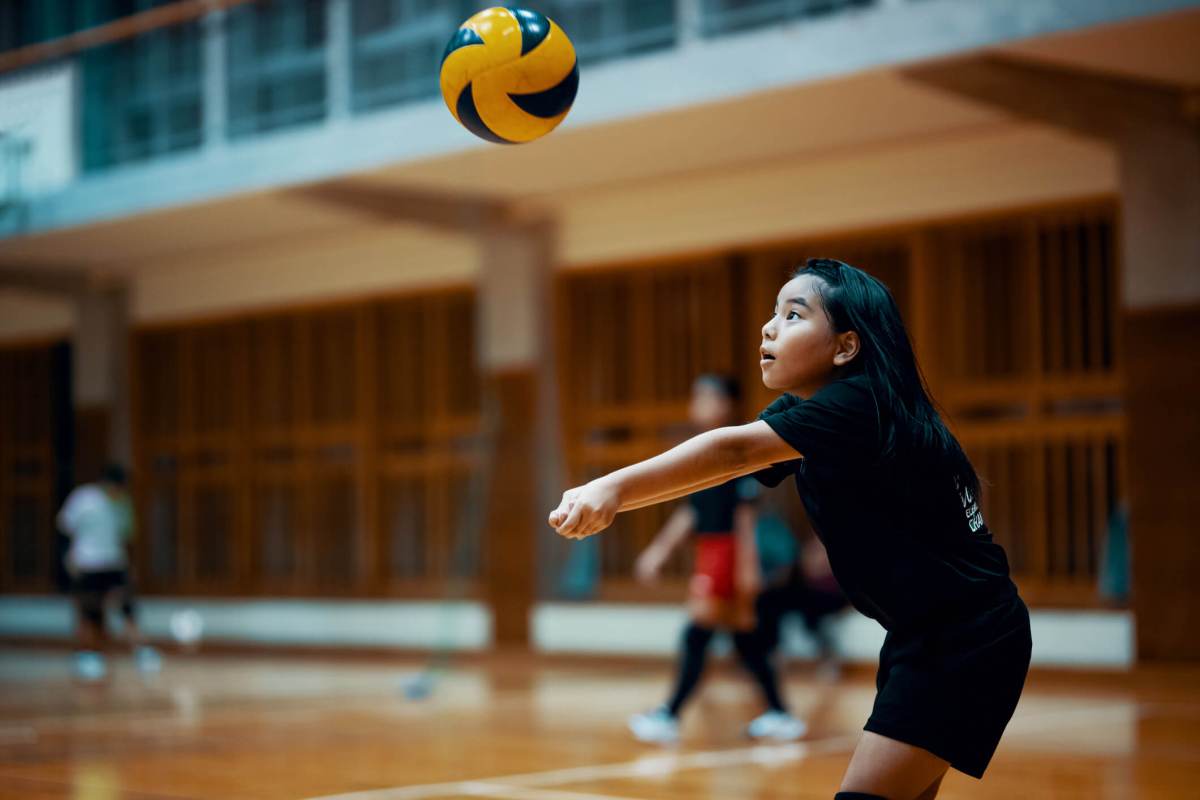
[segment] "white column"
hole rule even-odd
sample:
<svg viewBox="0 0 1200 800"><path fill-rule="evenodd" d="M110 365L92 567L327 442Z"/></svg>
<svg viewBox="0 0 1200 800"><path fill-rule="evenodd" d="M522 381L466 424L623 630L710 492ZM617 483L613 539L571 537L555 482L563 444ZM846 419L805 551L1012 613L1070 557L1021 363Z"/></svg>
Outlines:
<svg viewBox="0 0 1200 800"><path fill-rule="evenodd" d="M73 348L73 404L77 410L104 410L108 419L108 458L129 465L132 453L128 364L129 332L129 291L124 283L91 288L76 297Z"/></svg>
<svg viewBox="0 0 1200 800"><path fill-rule="evenodd" d="M703 20L702 0L675 0L677 35L677 47L683 48L696 43L702 38Z"/></svg>
<svg viewBox="0 0 1200 800"><path fill-rule="evenodd" d="M226 12L218 9L210 12L203 20L204 52L203 68L204 72L203 81L204 145L205 150L218 150L226 146L227 138L228 104Z"/></svg>
<svg viewBox="0 0 1200 800"><path fill-rule="evenodd" d="M334 123L343 121L350 116L352 95L352 67L351 54L352 46L351 11L350 0L329 0L326 9L326 76L328 120Z"/></svg>

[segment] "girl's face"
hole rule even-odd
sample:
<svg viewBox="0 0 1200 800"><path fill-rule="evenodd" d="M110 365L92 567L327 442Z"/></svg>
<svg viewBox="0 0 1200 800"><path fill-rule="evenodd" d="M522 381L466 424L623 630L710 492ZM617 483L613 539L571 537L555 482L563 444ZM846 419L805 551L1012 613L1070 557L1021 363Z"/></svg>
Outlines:
<svg viewBox="0 0 1200 800"><path fill-rule="evenodd" d="M772 390L789 392L803 398L810 396L832 379L837 368L850 362L858 352L858 335L852 331L840 334L835 332L827 316L819 292L820 279L810 275L802 275L788 281L779 292L772 318L762 327L761 366L763 384Z"/></svg>
<svg viewBox="0 0 1200 800"><path fill-rule="evenodd" d="M708 430L728 424L733 415L733 402L721 388L708 382L698 381L693 386L689 409L689 418L693 425L702 430Z"/></svg>

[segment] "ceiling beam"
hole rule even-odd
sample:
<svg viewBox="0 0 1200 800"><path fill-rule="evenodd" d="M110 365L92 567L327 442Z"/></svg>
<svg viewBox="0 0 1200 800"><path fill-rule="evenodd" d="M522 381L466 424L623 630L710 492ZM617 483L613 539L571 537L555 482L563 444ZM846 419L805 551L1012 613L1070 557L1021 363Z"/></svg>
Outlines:
<svg viewBox="0 0 1200 800"><path fill-rule="evenodd" d="M425 189L393 187L354 179L336 179L285 191L290 196L347 210L385 222L414 222L458 233L476 233L485 228L530 221L538 216L538 211L510 201L491 197Z"/></svg>
<svg viewBox="0 0 1200 800"><path fill-rule="evenodd" d="M0 288L17 289L34 293L73 298L89 294L104 283L98 280L83 269L52 266L36 266L25 264L0 264Z"/></svg>
<svg viewBox="0 0 1200 800"><path fill-rule="evenodd" d="M1085 136L1110 140L1123 137L1136 129L1157 124L1196 126L1197 120L1192 106L1195 101L1185 90L1157 83L1050 65L1006 56L982 55L936 61L903 69L901 74L910 79L973 101L985 103L1017 115L1064 128Z"/></svg>

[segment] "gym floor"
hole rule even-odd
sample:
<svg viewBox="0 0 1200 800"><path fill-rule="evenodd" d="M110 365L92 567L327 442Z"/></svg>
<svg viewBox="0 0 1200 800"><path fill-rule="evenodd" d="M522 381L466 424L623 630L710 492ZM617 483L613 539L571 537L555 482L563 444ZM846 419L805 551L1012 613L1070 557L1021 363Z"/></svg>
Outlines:
<svg viewBox="0 0 1200 800"><path fill-rule="evenodd" d="M679 798L831 798L873 699L870 671L858 667L839 680L821 679L801 665L791 670L787 692L796 712L808 716L812 730L803 742L755 745L740 730L756 709L751 688L732 669L715 669L685 715L682 745L672 748L639 745L623 728L626 716L660 702L670 677L668 664L538 660L531 657L477 658L437 674L427 698L410 700L401 689L423 663L398 659L297 656L169 655L162 673L143 678L128 658L115 657L109 679L93 686L72 681L67 652L10 647L0 652L0 798L353 798L357 800L482 797L522 800L665 800ZM1035 672L988 774L981 783L951 771L939 798L1192 798L1200 780L1200 669L1163 669L1117 674Z"/></svg>

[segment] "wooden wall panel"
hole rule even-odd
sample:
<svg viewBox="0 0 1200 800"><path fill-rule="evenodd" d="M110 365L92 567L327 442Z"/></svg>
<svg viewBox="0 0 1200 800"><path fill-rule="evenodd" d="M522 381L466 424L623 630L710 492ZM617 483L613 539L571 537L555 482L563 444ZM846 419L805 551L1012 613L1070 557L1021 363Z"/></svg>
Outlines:
<svg viewBox="0 0 1200 800"><path fill-rule="evenodd" d="M703 371L731 372L745 381L747 419L773 398L761 386L753 354L780 283L806 255L834 255L873 272L891 287L925 362L925 370L988 485L985 497L991 527L1008 548L1019 580L1043 604L1092 604L1104 523L1124 497L1125 417L1116 311L1115 213L1103 202L768 248L699 261L652 264L564 274L559 282L560 370L569 467L579 480L659 451L687 435L686 406L690 382ZM480 435L480 378L475 368L474 300L461 289L141 330L135 337L138 486L144 531L138 555L150 591L257 594L379 595L435 592L449 580L477 581L486 568L487 548L477 520L487 453ZM627 597L632 560L670 511L659 507L624 516L600 548L605 595ZM686 556L667 569L680 581L687 573ZM18 558L6 539L4 559Z"/></svg>
<svg viewBox="0 0 1200 800"><path fill-rule="evenodd" d="M55 486L57 467L54 444L54 365L53 344L36 344L0 348L0 589L7 591L49 591L55 582L57 552L54 519L57 509Z"/></svg>
<svg viewBox="0 0 1200 800"><path fill-rule="evenodd" d="M137 429L142 514L148 529L143 555L147 591L217 594L373 595L431 590L454 573L471 582L479 577L483 558L456 542L484 537L455 528L481 524L478 519L463 521L461 510L479 502L479 381L473 358L473 298L462 290L242 317L225 321L144 330L137 334Z"/></svg>
<svg viewBox="0 0 1200 800"><path fill-rule="evenodd" d="M807 256L833 256L867 270L889 286L913 337L927 378L982 475L989 526L1009 550L1016 577L1035 604L1092 605L1098 602L1096 587L1103 536L1125 493L1120 473L1125 444L1116 326L1115 211L1110 203L1087 203L863 236L818 240L734 254L724 260L608 270L563 278L561 337L564 347L564 398L570 466L579 481L657 452L686 434L686 389L705 363L718 363L743 378L748 392L743 414L749 418L774 398L761 384L754 353L779 287ZM618 519L615 534L601 541L601 568L606 594L626 595L633 561L661 524L663 512L643 511ZM674 564L674 575L682 578L684 563Z"/></svg>

